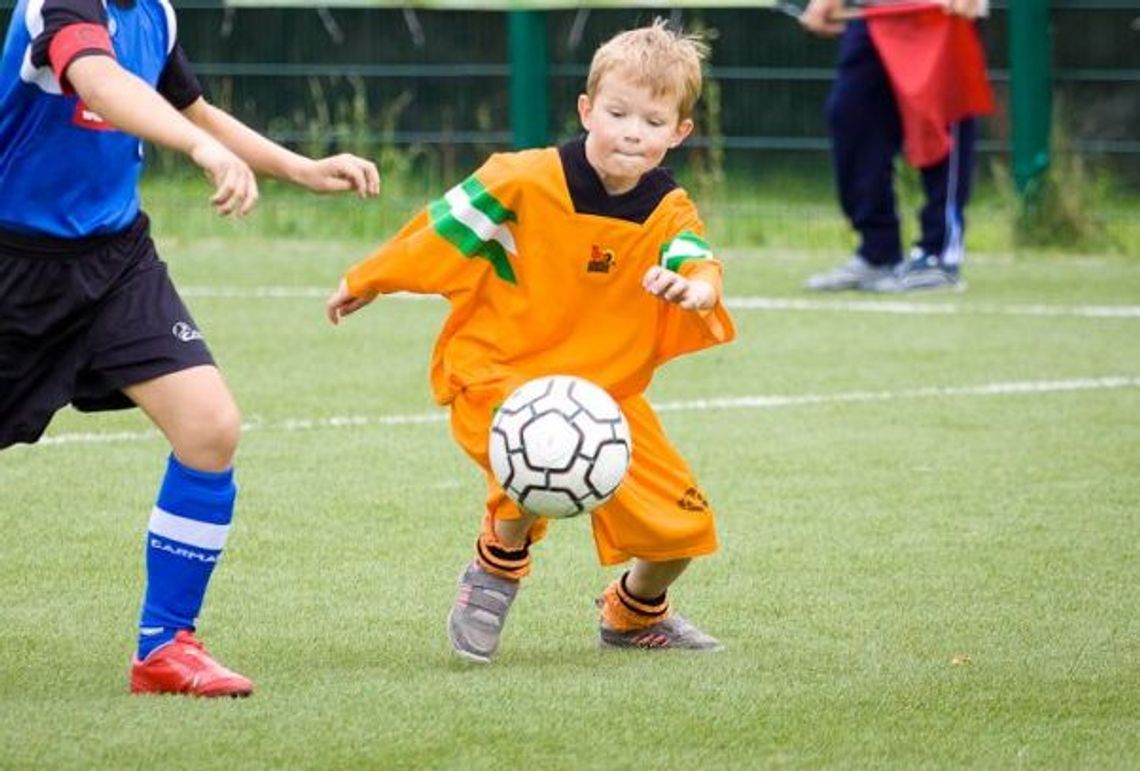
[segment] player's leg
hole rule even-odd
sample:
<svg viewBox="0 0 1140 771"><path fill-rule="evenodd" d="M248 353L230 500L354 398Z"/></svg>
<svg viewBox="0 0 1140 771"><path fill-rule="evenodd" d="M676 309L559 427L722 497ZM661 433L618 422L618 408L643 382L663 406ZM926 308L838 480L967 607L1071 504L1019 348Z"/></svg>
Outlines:
<svg viewBox="0 0 1140 771"><path fill-rule="evenodd" d="M148 235L146 217L142 217L108 252L107 261L118 266L115 289L103 299L88 331L88 360L78 377L73 404L86 411L139 405L173 445L149 522L145 543L146 587L140 615L140 635L130 684L135 692L174 692L208 696L249 694L253 684L212 661L192 634L210 578L221 555L232 520L236 489L231 465L240 429L240 416L199 329L177 293Z"/></svg>
<svg viewBox="0 0 1140 771"><path fill-rule="evenodd" d="M942 162L920 170L924 194L924 204L920 212L921 235L900 278L900 290L950 288L964 288L961 271L965 255L965 210L970 197L976 138L976 119L970 118L951 126L951 152Z"/></svg>
<svg viewBox="0 0 1140 771"><path fill-rule="evenodd" d="M668 590L694 557L711 553L716 547L714 514L684 460L668 441L656 416L643 397L622 400L621 407L628 421L636 451L625 479L614 498L594 512L592 522L600 559L605 564L617 564L634 556L632 568L612 582L599 599L601 644L606 647L675 648L698 650L718 650L721 644L672 611Z"/></svg>
<svg viewBox="0 0 1140 771"><path fill-rule="evenodd" d="M197 404L180 388L167 395L164 385L202 379L201 371L213 370L210 352L174 289L148 235L148 220L143 215L121 234L73 242L22 237L0 232L0 326L7 331L0 343L0 445L37 440L56 410L70 402L84 412L133 407L131 396L144 403L194 465L184 466L172 457L160 496L160 505L169 498L166 509L152 513L152 533L148 535L148 605L165 619L155 635L146 635L139 645L166 642L174 648L176 635L192 630L202 591L217 558L232 511L232 472L227 470L236 440L237 413L227 392L206 388L213 396ZM176 683L148 690L187 690L207 695L221 683L223 692L235 688L232 679L201 677L192 689L188 674ZM201 666L213 664L192 639L177 646ZM201 425L193 431L182 427L197 420ZM213 412L204 414L200 404L212 405ZM179 520L178 511L190 512Z"/></svg>
<svg viewBox="0 0 1140 771"><path fill-rule="evenodd" d="M949 264L959 265L964 251L965 211L971 193L977 130L977 119L969 118L951 126L952 148L946 159L940 163L920 170L925 199L920 213L921 235L917 245L925 253L939 255Z"/></svg>
<svg viewBox="0 0 1140 771"><path fill-rule="evenodd" d="M491 489L488 494L487 511L480 534L476 541L474 558L465 567L459 578L457 595L447 618L448 635L453 651L462 658L477 663L489 663L498 648L507 617L523 578L530 573L532 536L536 541L546 529L544 521L518 510L501 490Z"/></svg>
<svg viewBox="0 0 1140 771"><path fill-rule="evenodd" d="M488 488L486 510L472 560L466 565L459 578L457 594L447 620L448 637L455 654L466 660L478 663L489 663L497 650L508 614L523 578L530 573L531 561L530 546L541 539L547 528L547 521L521 511L494 482L487 454L487 438L494 407L502 401L502 394L496 391L478 392L467 390L451 404L451 424L453 435L462 448L485 470Z"/></svg>
<svg viewBox="0 0 1140 771"><path fill-rule="evenodd" d="M852 259L834 270L811 277L806 284L808 288L820 291L870 288L871 284L887 276L900 261L902 251L894 185L893 164L902 142L901 122L890 82L864 22L850 22L841 41L836 79L826 105L838 199L845 216L859 235L860 243Z"/></svg>
<svg viewBox="0 0 1140 771"><path fill-rule="evenodd" d="M132 689L136 692L182 692L205 696L244 696L253 691L251 681L221 666L209 657L192 635L212 573L223 551L232 520L236 490L232 463L240 431L240 413L218 370L212 366L198 366L168 374L122 389L167 437L172 449L148 527L146 554L147 583L140 617L139 650L132 671Z"/></svg>
<svg viewBox="0 0 1140 771"><path fill-rule="evenodd" d="M688 559L659 562L636 559L631 569L607 586L598 602L601 612L600 643L603 647L622 648L670 648L705 651L715 651L723 648L719 641L673 611L668 594L668 588L689 563ZM636 589L639 575L643 586L652 588Z"/></svg>
<svg viewBox="0 0 1140 771"><path fill-rule="evenodd" d="M112 288L117 265L107 265L98 252L90 253L78 247L68 258L60 257L66 243L57 239L36 239L0 230L0 363L0 450L15 443L36 443L58 410L66 406L73 399L76 379L88 355L87 335L98 299Z"/></svg>
<svg viewBox="0 0 1140 771"><path fill-rule="evenodd" d="M633 560L633 566L627 575L626 585L629 591L639 597L654 597L665 594L670 585L683 573L690 563L692 559L682 559L653 562L640 559Z"/></svg>
<svg viewBox="0 0 1140 771"><path fill-rule="evenodd" d="M240 435L241 417L235 401L219 370L215 366L203 365L189 368L123 388L123 392L142 410L167 438L177 459L188 467L207 472L223 472L231 468Z"/></svg>

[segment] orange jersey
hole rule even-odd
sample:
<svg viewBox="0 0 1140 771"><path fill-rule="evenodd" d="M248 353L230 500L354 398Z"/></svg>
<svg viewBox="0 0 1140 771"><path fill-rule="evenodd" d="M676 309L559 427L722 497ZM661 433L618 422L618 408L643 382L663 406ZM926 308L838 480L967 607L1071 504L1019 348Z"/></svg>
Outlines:
<svg viewBox="0 0 1140 771"><path fill-rule="evenodd" d="M670 358L733 339L733 324L722 304L703 312L686 310L646 293L640 282L650 266L660 264L721 289L721 266L703 239L704 228L692 201L663 168L648 173L634 190L620 196L607 196L586 160L582 140L559 147L493 155L481 168L424 210L367 259L352 268L346 276L349 291L356 296L402 291L444 295L452 307L433 352L431 375L434 398L448 405L465 389L507 390L531 377L558 373L582 376L598 384L620 400L646 390L656 367Z"/></svg>

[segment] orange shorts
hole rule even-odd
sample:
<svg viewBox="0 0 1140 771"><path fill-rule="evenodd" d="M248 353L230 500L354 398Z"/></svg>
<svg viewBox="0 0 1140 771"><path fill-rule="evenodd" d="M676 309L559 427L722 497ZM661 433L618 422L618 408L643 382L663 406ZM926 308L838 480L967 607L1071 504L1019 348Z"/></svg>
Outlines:
<svg viewBox="0 0 1140 771"><path fill-rule="evenodd" d="M633 449L629 472L614 497L591 513L593 534L600 562L604 565L620 564L634 556L649 561L666 561L709 554L717 549L714 513L684 460L669 442L656 415L645 398L639 395L621 401L620 405L631 430ZM486 509L488 519L518 519L522 512L496 482L490 467L488 452L488 437L494 410L507 396L498 389L465 389L451 404L451 429L458 443L485 472L488 486ZM531 542L537 542L545 533L549 520L540 519L530 531Z"/></svg>

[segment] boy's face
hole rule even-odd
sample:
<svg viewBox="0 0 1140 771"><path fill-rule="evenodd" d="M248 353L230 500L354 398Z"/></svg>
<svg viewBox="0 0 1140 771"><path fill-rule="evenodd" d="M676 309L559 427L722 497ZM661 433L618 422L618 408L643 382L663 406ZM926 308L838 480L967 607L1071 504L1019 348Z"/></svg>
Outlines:
<svg viewBox="0 0 1140 771"><path fill-rule="evenodd" d="M642 175L659 165L668 150L679 145L693 130L693 122L689 119L680 120L678 100L674 94L654 95L648 87L636 83L618 73L611 73L602 78L593 100L584 94L579 96L578 109L581 122L588 133L586 144L587 159L611 195L624 193L636 186Z"/></svg>

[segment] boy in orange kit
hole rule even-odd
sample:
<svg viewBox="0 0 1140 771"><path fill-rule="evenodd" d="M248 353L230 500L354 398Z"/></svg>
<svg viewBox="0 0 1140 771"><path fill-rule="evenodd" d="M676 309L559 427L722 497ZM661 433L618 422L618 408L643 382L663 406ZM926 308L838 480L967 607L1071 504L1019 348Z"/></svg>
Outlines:
<svg viewBox="0 0 1140 771"><path fill-rule="evenodd" d="M478 171L431 204L369 258L350 269L326 304L333 324L385 293L401 291L444 295L452 308L432 354L431 379L435 399L451 408L452 435L486 473L489 495L474 558L462 575L447 627L454 652L465 659L486 664L496 651L508 609L531 565L530 546L543 537L549 521L518 508L495 482L488 459L488 433L494 410L520 383L545 374L574 374L599 384L618 401L630 425L634 447L630 470L614 498L591 513L593 534L602 565L633 561L632 568L606 588L600 601L602 646L718 650L720 643L671 611L666 590L694 558L716 551L713 512L689 469L668 440L643 394L656 368L670 358L732 340L733 325L721 302L721 268L703 238L703 225L691 200L659 163L691 133L706 47L698 38L669 30L660 19L649 26L619 34L597 50L577 108L586 136L557 147L493 155Z"/></svg>

